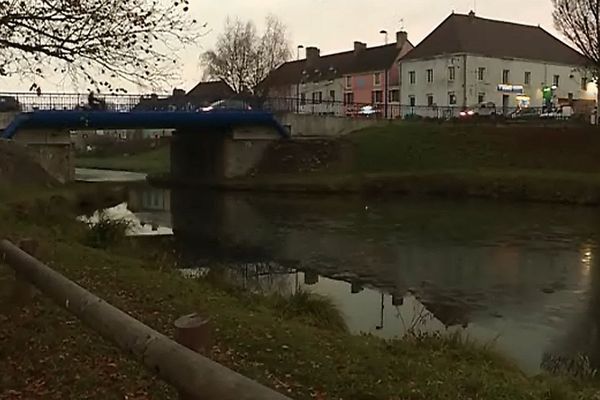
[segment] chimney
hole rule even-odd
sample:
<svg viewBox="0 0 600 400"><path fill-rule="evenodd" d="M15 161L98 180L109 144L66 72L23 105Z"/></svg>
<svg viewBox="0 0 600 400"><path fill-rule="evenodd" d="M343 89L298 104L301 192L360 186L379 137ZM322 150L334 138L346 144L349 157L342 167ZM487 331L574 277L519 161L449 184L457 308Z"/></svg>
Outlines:
<svg viewBox="0 0 600 400"><path fill-rule="evenodd" d="M307 66L311 66L309 67L315 66L320 58L320 49L316 47L307 47L306 50L306 60Z"/></svg>
<svg viewBox="0 0 600 400"><path fill-rule="evenodd" d="M468 15L469 15L469 17L473 19L476 15L474 11L472 10L471 10Z"/></svg>
<svg viewBox="0 0 600 400"><path fill-rule="evenodd" d="M366 43L358 42L360 41L355 41L354 44L354 53L355 55L359 55L361 53L366 50L367 46Z"/></svg>
<svg viewBox="0 0 600 400"><path fill-rule="evenodd" d="M398 49L402 49L405 44L406 44L408 40L406 31L400 31L396 33L396 46Z"/></svg>

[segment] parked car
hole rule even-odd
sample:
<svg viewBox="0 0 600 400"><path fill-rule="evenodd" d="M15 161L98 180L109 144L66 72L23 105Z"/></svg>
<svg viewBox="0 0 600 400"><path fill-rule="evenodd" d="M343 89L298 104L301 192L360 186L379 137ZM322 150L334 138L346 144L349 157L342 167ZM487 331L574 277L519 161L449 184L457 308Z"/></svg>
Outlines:
<svg viewBox="0 0 600 400"><path fill-rule="evenodd" d="M361 107L358 112L358 115L361 116L369 118L374 118L378 117L381 113L381 110L371 105L368 105Z"/></svg>
<svg viewBox="0 0 600 400"><path fill-rule="evenodd" d="M523 120L536 119L540 118L540 114L539 110L532 108L519 108L509 115L511 119Z"/></svg>
<svg viewBox="0 0 600 400"><path fill-rule="evenodd" d="M545 119L556 119L565 120L571 118L574 112L573 113L573 108L571 106L565 105L551 111L549 111L545 112L540 115L540 118Z"/></svg>
<svg viewBox="0 0 600 400"><path fill-rule="evenodd" d="M478 104L473 107L463 109L459 114L460 118L479 117L489 117L496 116L497 114L495 103L491 102L484 102Z"/></svg>
<svg viewBox="0 0 600 400"><path fill-rule="evenodd" d="M493 116L497 115L497 111L495 103L491 102L482 102L477 105L474 109L475 115L482 116Z"/></svg>
<svg viewBox="0 0 600 400"><path fill-rule="evenodd" d="M201 109L203 112L220 111L251 111L252 108L246 101L237 99L223 99L225 100L220 100L213 103L208 106Z"/></svg>

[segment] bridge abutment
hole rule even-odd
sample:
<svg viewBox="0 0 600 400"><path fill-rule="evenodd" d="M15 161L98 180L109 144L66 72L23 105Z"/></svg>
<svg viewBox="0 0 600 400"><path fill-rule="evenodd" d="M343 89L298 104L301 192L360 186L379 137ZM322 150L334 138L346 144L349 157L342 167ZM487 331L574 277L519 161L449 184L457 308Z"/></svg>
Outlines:
<svg viewBox="0 0 600 400"><path fill-rule="evenodd" d="M264 153L274 141L280 139L279 134L274 130L264 127L247 126L224 130L180 130L175 132L171 140L171 175L175 180L182 181L197 182L202 181L209 182L246 176L252 173L261 161Z"/></svg>
<svg viewBox="0 0 600 400"><path fill-rule="evenodd" d="M26 147L40 165L53 177L63 184L75 180L75 159L69 130L22 130L15 139Z"/></svg>

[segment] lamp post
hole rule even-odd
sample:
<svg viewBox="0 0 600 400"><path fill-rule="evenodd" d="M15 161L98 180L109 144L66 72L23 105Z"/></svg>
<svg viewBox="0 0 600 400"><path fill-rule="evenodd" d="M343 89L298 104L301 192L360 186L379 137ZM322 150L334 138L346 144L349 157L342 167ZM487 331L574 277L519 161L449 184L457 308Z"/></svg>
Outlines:
<svg viewBox="0 0 600 400"><path fill-rule="evenodd" d="M296 90L296 112L299 113L300 109L300 92L299 94L300 86L300 80L302 75L300 74L298 78ZM298 45L297 48L297 61L301 60L300 59L300 50L305 48L304 47L303 45Z"/></svg>
<svg viewBox="0 0 600 400"><path fill-rule="evenodd" d="M388 116L388 95L389 97L388 88L388 80L389 68L386 67L384 74L384 116L387 120ZM387 46L388 42L388 32L385 30L381 30L380 33L381 34L385 36L385 43Z"/></svg>

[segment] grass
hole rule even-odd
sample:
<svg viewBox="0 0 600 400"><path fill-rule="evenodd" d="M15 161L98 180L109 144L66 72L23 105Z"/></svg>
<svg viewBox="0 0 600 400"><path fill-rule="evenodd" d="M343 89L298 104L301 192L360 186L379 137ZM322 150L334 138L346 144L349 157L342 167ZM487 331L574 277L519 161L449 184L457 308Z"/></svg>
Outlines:
<svg viewBox="0 0 600 400"><path fill-rule="evenodd" d="M125 239L127 232L131 225L130 221L122 219L110 219L104 212L100 212L97 221L91 221L87 223L87 233L85 243L92 247L104 249L116 244Z"/></svg>
<svg viewBox="0 0 600 400"><path fill-rule="evenodd" d="M357 153L354 173L380 173L436 171L532 171L552 173L595 173L600 170L600 137L596 127L558 127L554 126L542 127L513 125L503 126L482 125L421 123L398 123L370 128L354 133L347 138L355 144Z"/></svg>
<svg viewBox="0 0 600 400"><path fill-rule="evenodd" d="M41 244L38 257L71 279L152 327L168 335L173 335L173 321L179 316L198 311L210 316L216 328L213 359L249 377L283 392L295 399L409 399L413 400L472 399L562 399L593 399L600 389L597 381L552 378L548 377L528 378L514 366L489 350L453 338L413 337L406 340L386 341L370 336L353 336L343 331L320 328L318 323L306 323L322 313L323 302L303 294L285 303L286 311L272 301L252 301L208 281L184 279L171 268L173 262L158 243L139 242L129 239L106 250L92 248L85 244L85 227L76 222L70 205L77 204L64 195L63 207L55 207L52 216L45 215L49 208L42 206L49 197L44 193L37 193L42 200L17 201L22 210L15 213L15 203L6 196L0 206L0 236L17 240L24 237L38 239ZM0 266L0 367L0 397L15 399L52 399L75 398L102 399L177 399L175 391L156 380L112 345L100 338L64 311L40 295L28 306L18 307L9 300L13 282L8 269Z"/></svg>
<svg viewBox="0 0 600 400"><path fill-rule="evenodd" d="M163 146L156 149L127 156L123 155L100 157L78 157L76 160L76 166L82 168L92 168L118 170L148 173L164 173L170 170L170 150L169 146Z"/></svg>
<svg viewBox="0 0 600 400"><path fill-rule="evenodd" d="M278 295L274 297L275 302L274 307L281 312L284 317L288 317L305 318L309 324L322 328L334 331L347 332L348 328L345 321L344 316L333 301L328 297L303 290L301 290L289 296Z"/></svg>

